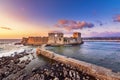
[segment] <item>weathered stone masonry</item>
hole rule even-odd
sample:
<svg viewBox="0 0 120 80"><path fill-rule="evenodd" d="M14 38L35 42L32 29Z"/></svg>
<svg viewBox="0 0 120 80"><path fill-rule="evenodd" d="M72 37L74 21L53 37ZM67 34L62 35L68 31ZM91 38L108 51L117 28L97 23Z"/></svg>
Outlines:
<svg viewBox="0 0 120 80"><path fill-rule="evenodd" d="M40 45L44 44L53 45L63 45L76 44L81 44L82 42L81 35L82 34L78 32L74 32L72 37L64 37L64 34L62 33L48 33L48 37L33 37L23 38L21 42L22 44L27 45Z"/></svg>
<svg viewBox="0 0 120 80"><path fill-rule="evenodd" d="M56 61L62 62L62 63L70 65L74 67L75 67L81 71L82 71L97 78L99 80L120 80L120 75L116 73L114 73L109 69L107 69L103 67L98 66L88 63L81 61L75 59L60 55L50 51L43 49L38 48L36 53L39 55L42 55L50 59L52 59Z"/></svg>

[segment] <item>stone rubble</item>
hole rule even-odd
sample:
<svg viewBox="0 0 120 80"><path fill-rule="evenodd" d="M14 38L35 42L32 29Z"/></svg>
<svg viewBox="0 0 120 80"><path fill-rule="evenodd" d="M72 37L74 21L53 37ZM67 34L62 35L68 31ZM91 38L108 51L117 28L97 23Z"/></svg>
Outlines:
<svg viewBox="0 0 120 80"><path fill-rule="evenodd" d="M28 55L32 55L33 57L32 59L35 59L35 56L32 54L34 53L27 53L23 52L25 53L16 54L13 56L14 55L3 57L0 58L0 80L99 80L94 77L83 72L78 70L75 68L69 65L64 64L59 62L54 61L43 66L41 66L37 68L32 68L32 70L28 75L25 71L26 65L27 65L32 61L29 58L25 60L20 60L20 58L21 58Z"/></svg>

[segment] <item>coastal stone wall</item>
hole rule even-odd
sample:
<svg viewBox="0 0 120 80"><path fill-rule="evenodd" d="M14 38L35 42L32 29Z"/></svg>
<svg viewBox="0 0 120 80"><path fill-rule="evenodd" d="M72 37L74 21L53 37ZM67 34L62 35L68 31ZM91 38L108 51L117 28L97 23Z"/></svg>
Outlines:
<svg viewBox="0 0 120 80"><path fill-rule="evenodd" d="M55 33L48 33L48 36L46 37L33 37L23 38L21 42L21 44L26 45L38 45L47 44L53 46L69 45L80 44L84 43L83 42L81 38L81 33L75 32L74 34L73 32L73 37L66 37L68 38L64 37L64 34L62 33L57 33L59 32Z"/></svg>
<svg viewBox="0 0 120 80"><path fill-rule="evenodd" d="M56 61L62 62L62 63L70 65L74 67L75 67L81 71L82 71L97 78L99 80L120 80L120 75L116 73L114 73L109 69L107 69L103 67L98 66L88 63L81 61L75 59L60 55L50 51L46 50L43 48L42 49L38 48L36 52L38 55L42 55L50 59L52 59Z"/></svg>
<svg viewBox="0 0 120 80"><path fill-rule="evenodd" d="M23 37L21 41L21 42L24 46L28 40L28 38Z"/></svg>
<svg viewBox="0 0 120 80"><path fill-rule="evenodd" d="M48 37L29 37L27 38L23 38L21 42L22 44L27 45L37 45L46 44L48 41Z"/></svg>

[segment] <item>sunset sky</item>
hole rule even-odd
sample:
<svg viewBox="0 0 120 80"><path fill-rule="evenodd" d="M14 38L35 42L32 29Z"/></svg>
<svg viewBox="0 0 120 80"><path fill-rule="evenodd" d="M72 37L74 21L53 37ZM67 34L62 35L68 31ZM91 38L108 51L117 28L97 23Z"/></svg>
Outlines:
<svg viewBox="0 0 120 80"><path fill-rule="evenodd" d="M5 38L19 38L31 36L47 36L47 33L50 32L62 32L66 34L66 36L71 35L72 35L72 33L76 31L82 33L82 37L114 37L119 36L120 38L120 0L0 0L0 39Z"/></svg>

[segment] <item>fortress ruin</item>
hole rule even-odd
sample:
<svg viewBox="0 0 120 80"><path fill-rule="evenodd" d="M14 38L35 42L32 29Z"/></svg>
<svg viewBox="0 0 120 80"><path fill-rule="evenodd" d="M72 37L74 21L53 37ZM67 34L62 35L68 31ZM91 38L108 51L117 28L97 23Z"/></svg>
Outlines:
<svg viewBox="0 0 120 80"><path fill-rule="evenodd" d="M81 38L81 33L77 32L74 32L72 37L64 37L64 34L62 33L57 33L59 32L55 33L48 33L48 37L33 37L23 38L21 42L22 44L27 45L40 45L45 44L53 46L62 45L68 45L81 44L83 42Z"/></svg>

